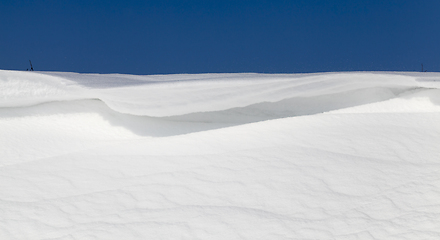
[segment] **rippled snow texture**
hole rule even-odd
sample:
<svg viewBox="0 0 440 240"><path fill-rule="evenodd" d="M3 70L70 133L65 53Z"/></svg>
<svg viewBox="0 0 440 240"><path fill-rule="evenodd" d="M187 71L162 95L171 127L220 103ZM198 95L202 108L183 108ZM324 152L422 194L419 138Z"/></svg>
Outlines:
<svg viewBox="0 0 440 240"><path fill-rule="evenodd" d="M440 239L440 73L363 72L307 74L197 74L138 76L115 74L107 75L47 72L0 71L0 239L323 239Z"/></svg>

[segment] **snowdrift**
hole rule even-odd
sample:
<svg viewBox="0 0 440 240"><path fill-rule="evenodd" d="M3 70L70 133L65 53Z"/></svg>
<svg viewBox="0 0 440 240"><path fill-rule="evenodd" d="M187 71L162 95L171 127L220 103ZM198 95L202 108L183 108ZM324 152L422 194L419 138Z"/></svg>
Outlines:
<svg viewBox="0 0 440 240"><path fill-rule="evenodd" d="M116 74L86 74L51 72L0 71L0 239L411 239L440 239L440 150L440 73L364 72L302 74L190 74L139 76Z"/></svg>
<svg viewBox="0 0 440 240"><path fill-rule="evenodd" d="M5 107L27 106L47 102L86 99L99 99L116 112L142 116L161 117L227 110L255 105L257 109L261 106L265 112L269 110L275 114L281 111L288 111L297 105L301 114L310 110L314 113L351 106L390 99L403 92L419 88L431 88L433 82L426 79L435 79L436 74L414 75L402 73L398 74L362 73L292 74L211 74L188 75L135 76L116 74L100 75L96 74L52 73L1 71L0 85L2 89L0 106ZM262 103L278 103L274 105L257 105ZM271 107L282 108L271 111ZM325 104L329 99L331 103ZM341 98L345 103L341 103Z"/></svg>

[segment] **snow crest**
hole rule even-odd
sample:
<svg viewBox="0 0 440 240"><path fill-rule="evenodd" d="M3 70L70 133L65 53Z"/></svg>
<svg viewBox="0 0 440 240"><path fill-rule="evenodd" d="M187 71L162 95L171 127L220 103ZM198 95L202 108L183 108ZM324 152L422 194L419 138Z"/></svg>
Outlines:
<svg viewBox="0 0 440 240"><path fill-rule="evenodd" d="M405 91L420 88L437 88L439 84L433 84L438 77L432 74L425 77L412 74L372 73L368 72L350 73L298 74L195 74L169 75L137 76L117 74L78 74L72 73L0 71L0 86L2 90L0 97L0 107L7 107L28 106L46 102L87 99L100 99L117 112L140 116L161 117L177 116L198 113L223 111L238 108L261 104L276 108L288 105L297 107L315 103L317 108L315 112L333 110L339 106L327 106L323 101L341 100L346 102L347 106L361 104L390 99ZM307 112L313 106L304 106Z"/></svg>

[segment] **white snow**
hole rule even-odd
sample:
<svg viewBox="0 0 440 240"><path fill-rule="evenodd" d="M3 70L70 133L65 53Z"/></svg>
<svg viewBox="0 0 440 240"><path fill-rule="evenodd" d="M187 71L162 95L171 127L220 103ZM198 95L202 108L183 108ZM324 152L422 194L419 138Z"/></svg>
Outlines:
<svg viewBox="0 0 440 240"><path fill-rule="evenodd" d="M440 73L376 72L321 73L317 74L196 74L137 76L117 74L86 74L51 72L25 72L0 70L0 239L260 239L440 239Z"/></svg>

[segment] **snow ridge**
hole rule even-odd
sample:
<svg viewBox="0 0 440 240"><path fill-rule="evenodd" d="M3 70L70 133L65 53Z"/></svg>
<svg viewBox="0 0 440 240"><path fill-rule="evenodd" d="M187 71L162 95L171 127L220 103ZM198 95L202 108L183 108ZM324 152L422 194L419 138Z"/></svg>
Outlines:
<svg viewBox="0 0 440 240"><path fill-rule="evenodd" d="M100 99L117 112L140 116L163 117L183 115L204 112L221 111L253 105L280 102L281 105L290 101L309 102L308 97L313 101L324 96L334 99L340 99L348 97L347 102L352 100L359 104L385 100L393 97L402 92L417 88L438 88L438 84L433 84L439 76L428 75L428 77L403 74L361 72L357 73L305 74L219 74L136 76L116 74L101 75L97 74L81 74L69 73L0 71L0 87L5 90L0 93L0 106L7 107L28 106L45 102L87 99Z"/></svg>

